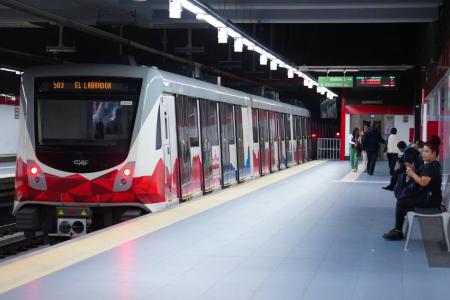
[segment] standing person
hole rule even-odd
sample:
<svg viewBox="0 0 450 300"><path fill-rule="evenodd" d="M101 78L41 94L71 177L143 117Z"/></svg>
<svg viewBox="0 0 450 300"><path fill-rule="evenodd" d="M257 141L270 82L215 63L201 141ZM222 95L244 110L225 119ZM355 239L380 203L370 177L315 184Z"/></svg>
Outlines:
<svg viewBox="0 0 450 300"><path fill-rule="evenodd" d="M369 175L373 175L374 170L379 151L379 144L382 143L384 144L385 142L378 130L374 127L372 127L363 137L362 143L363 149L365 149L367 153L367 171Z"/></svg>
<svg viewBox="0 0 450 300"><path fill-rule="evenodd" d="M367 152L364 148L364 146L362 143L363 138L366 133L368 133L369 129L369 126L366 124L363 125L363 130L360 134L360 142L362 146L362 163L364 167L364 172L367 172Z"/></svg>
<svg viewBox="0 0 450 300"><path fill-rule="evenodd" d="M438 160L439 148L441 141L439 137L433 136L429 142L425 144L423 152L423 158L425 163L419 171L416 170L413 163L408 163L406 173L407 176L414 181L416 188L404 197L397 200L395 216L395 228L382 236L388 240L400 240L404 238L403 231L403 225L405 216L407 212L412 210L416 207L423 208L440 208L442 201L442 194L441 187L442 181L441 170L441 166Z"/></svg>
<svg viewBox="0 0 450 300"><path fill-rule="evenodd" d="M398 159L399 154L403 153L400 150L397 146L397 145L400 141L397 135L397 130L395 127L390 130L390 134L388 138L387 145L387 153L386 153L388 161L389 167L389 172L391 176L393 175L396 163Z"/></svg>
<svg viewBox="0 0 450 300"><path fill-rule="evenodd" d="M352 133L349 137L350 142L350 160L353 173L354 172L356 172L358 167L358 154L360 146L359 141L359 129L355 128Z"/></svg>

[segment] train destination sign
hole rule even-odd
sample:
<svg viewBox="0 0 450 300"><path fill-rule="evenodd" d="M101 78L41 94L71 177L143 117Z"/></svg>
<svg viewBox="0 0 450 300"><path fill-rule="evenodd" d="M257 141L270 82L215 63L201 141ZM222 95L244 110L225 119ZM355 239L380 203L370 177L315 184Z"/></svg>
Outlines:
<svg viewBox="0 0 450 300"><path fill-rule="evenodd" d="M61 89L69 88L70 89L91 90L112 90L113 88L113 83L110 81L76 81L72 82L56 81L52 81L52 89L56 90Z"/></svg>
<svg viewBox="0 0 450 300"><path fill-rule="evenodd" d="M319 79L319 85L320 87L333 88L353 88L353 77L351 76L321 76L317 79Z"/></svg>
<svg viewBox="0 0 450 300"><path fill-rule="evenodd" d="M397 80L396 76L356 76L355 79L355 88L363 88L388 89L392 89L397 87Z"/></svg>
<svg viewBox="0 0 450 300"><path fill-rule="evenodd" d="M49 92L53 93L68 92L79 92L83 93L90 92L123 92L127 93L132 92L138 92L140 85L138 80L126 78L122 79L114 78L65 78L49 78L41 81L37 84L39 92Z"/></svg>

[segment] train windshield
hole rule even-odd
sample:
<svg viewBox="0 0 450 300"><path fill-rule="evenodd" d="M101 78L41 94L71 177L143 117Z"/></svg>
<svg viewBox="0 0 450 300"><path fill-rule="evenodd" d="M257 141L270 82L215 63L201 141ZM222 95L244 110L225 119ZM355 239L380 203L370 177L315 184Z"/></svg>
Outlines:
<svg viewBox="0 0 450 300"><path fill-rule="evenodd" d="M132 131L135 107L133 101L116 99L106 100L68 100L38 99L38 144L41 146L59 145L72 146L91 146L99 149L107 146L114 147L118 150L121 148L127 147Z"/></svg>
<svg viewBox="0 0 450 300"><path fill-rule="evenodd" d="M50 78L36 80L35 115L35 135L36 153L39 160L52 167L63 171L80 173L101 171L115 166L123 162L128 155L131 142L140 92L141 80L113 78Z"/></svg>

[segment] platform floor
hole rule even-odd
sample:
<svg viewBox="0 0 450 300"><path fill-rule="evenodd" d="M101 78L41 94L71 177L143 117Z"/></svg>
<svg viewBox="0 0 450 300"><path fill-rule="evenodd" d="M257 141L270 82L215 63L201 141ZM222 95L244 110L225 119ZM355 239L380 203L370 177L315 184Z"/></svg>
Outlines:
<svg viewBox="0 0 450 300"><path fill-rule="evenodd" d="M382 239L381 234L393 226L394 200L392 193L380 189L387 180L387 163L378 164L374 177L361 173L352 173L348 162L312 162L309 168L299 166L297 171L285 171L256 180L261 186L256 189L253 183L247 183L189 203L185 205L110 228L85 238L73 240L0 265L0 299L190 299L383 299L448 299L450 294L450 255L441 249L440 234L433 236L424 243L417 225L409 252L403 251L403 242L389 242ZM122 234L129 235L129 240L114 246L114 238ZM148 225L138 227L133 224L155 224L164 219L166 223L159 228ZM134 231L147 230L151 233L139 235ZM237 196L231 201L223 199L231 195ZM199 205L209 206L202 211ZM185 219L182 213L192 215ZM214 201L219 201L221 205L213 205ZM283 172L287 177L280 179Z"/></svg>

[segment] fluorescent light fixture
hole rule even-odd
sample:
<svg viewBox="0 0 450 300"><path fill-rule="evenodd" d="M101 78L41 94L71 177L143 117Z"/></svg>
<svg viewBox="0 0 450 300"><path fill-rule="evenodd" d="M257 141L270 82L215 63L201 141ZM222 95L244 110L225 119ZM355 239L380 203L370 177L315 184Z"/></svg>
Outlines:
<svg viewBox="0 0 450 300"><path fill-rule="evenodd" d="M24 73L21 71L17 70L8 68L0 67L0 70L3 71L14 73L17 75L21 75Z"/></svg>
<svg viewBox="0 0 450 300"><path fill-rule="evenodd" d="M225 28L218 28L218 43L221 44L226 44L228 41L228 36L227 29Z"/></svg>
<svg viewBox="0 0 450 300"><path fill-rule="evenodd" d="M227 26L225 24L218 20L214 17L210 15L206 14L203 19L209 24L212 26L216 28L227 28ZM228 34L231 36L229 33Z"/></svg>
<svg viewBox="0 0 450 300"><path fill-rule="evenodd" d="M270 63L270 70L274 71L277 70L277 64L276 60L271 60Z"/></svg>
<svg viewBox="0 0 450 300"><path fill-rule="evenodd" d="M241 38L242 36L242 35L232 29L228 28L228 35L233 38L235 39L237 38Z"/></svg>
<svg viewBox="0 0 450 300"><path fill-rule="evenodd" d="M277 70L278 67L286 69L288 78L292 78L296 75L304 79L303 85L306 87L311 88L318 85L317 81L309 77L302 72L298 71L297 66L287 63L277 55L267 49L251 37L243 33L233 25L229 24L227 20L200 3L201 2L190 0L169 0L169 17L178 19L181 18L183 8L196 15L196 19L203 21L218 29L218 43L223 44L228 43L228 37L234 38L234 52L243 52L244 46L250 51L253 51L260 54L260 65L267 65L270 59L270 70ZM318 87L317 92L323 95L327 93L327 97L337 97L337 95L326 88L322 87ZM143 1L141 0L133 0L136 1Z"/></svg>
<svg viewBox="0 0 450 300"><path fill-rule="evenodd" d="M287 74L288 78L293 78L294 76L294 71L292 69L288 69L288 70Z"/></svg>
<svg viewBox="0 0 450 300"><path fill-rule="evenodd" d="M265 54L261 54L260 57L260 65L267 65L267 61L268 59L266 55Z"/></svg>
<svg viewBox="0 0 450 300"><path fill-rule="evenodd" d="M169 0L169 18L173 19L177 19L181 18L182 8L181 3L177 0Z"/></svg>
<svg viewBox="0 0 450 300"><path fill-rule="evenodd" d="M238 38L234 40L234 51L237 52L242 52L243 50L243 43L242 38Z"/></svg>

